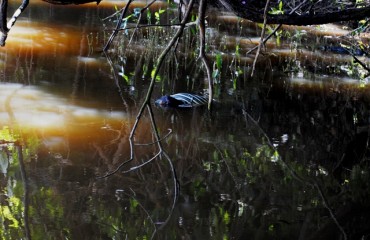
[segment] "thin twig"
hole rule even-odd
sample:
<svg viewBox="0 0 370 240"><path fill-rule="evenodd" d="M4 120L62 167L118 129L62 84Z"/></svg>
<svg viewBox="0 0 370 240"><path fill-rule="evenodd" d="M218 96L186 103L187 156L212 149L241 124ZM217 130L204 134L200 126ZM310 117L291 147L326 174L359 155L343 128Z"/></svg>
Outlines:
<svg viewBox="0 0 370 240"><path fill-rule="evenodd" d="M115 174L116 173L124 166L128 163L131 162L132 159L129 159L123 162L114 170L102 176L98 176L95 178L100 179L107 178Z"/></svg>
<svg viewBox="0 0 370 240"><path fill-rule="evenodd" d="M277 31L282 27L282 24L280 24L266 37L263 41L263 45L265 45L268 40L273 36L274 36ZM247 55L253 52L254 51L259 48L259 44L257 45L251 49L246 53Z"/></svg>
<svg viewBox="0 0 370 240"><path fill-rule="evenodd" d="M135 143L135 146L148 146L156 144L163 141L164 140L169 137L172 133L173 132L172 129L168 129L169 131L165 136L160 139L150 143Z"/></svg>
<svg viewBox="0 0 370 240"><path fill-rule="evenodd" d="M347 240L348 238L347 234L342 227L337 219L335 214L329 205L329 204L321 188L316 181L315 181L314 185L318 191L323 202L324 207L328 210L331 217L337 227L340 231L342 235L344 240Z"/></svg>
<svg viewBox="0 0 370 240"><path fill-rule="evenodd" d="M329 204L321 188L315 179L312 181L306 180L297 174L295 170L291 168L289 164L288 163L284 161L284 159L280 157L280 161L288 170L294 179L295 179L303 184L316 188L323 202L324 207L328 210L332 219L338 228L341 232L343 236L344 240L348 239L347 235L342 226L341 226ZM269 146L275 151L277 150L267 135L259 125L253 118L252 116L245 111L244 110L244 115L254 123L260 130L260 131L264 136Z"/></svg>
<svg viewBox="0 0 370 240"><path fill-rule="evenodd" d="M135 198L136 193L130 188L130 189L133 193L135 195L131 195L123 191L121 191L121 193L131 198L135 199L139 206L145 213L150 221L152 223L155 230L154 230L155 232L157 228L155 223L153 219L150 215L148 211L148 210L145 209L145 208L140 202L137 198Z"/></svg>
<svg viewBox="0 0 370 240"><path fill-rule="evenodd" d="M139 29L139 24L140 24L143 13L153 4L157 1L155 0L151 1L153 2L148 3L145 7L140 10L140 12L138 20L136 25L135 30L131 36L131 37L128 44L132 43L130 42L132 41L137 29Z"/></svg>
<svg viewBox="0 0 370 240"><path fill-rule="evenodd" d="M122 9L118 10L114 13L100 20L105 21L112 18L121 13Z"/></svg>
<svg viewBox="0 0 370 240"><path fill-rule="evenodd" d="M167 160L170 166L173 179L174 188L173 201L172 206L168 215L166 219L158 230L160 230L165 226L166 226L169 221L170 220L176 204L178 197L179 186L178 181L177 174L172 161L170 157L168 155L163 148L162 143L163 142L159 141L160 139L156 124L153 111L152 112L152 108L150 104L149 105L148 103L147 108L151 122L152 128L156 139L158 143L158 145L160 152ZM157 228L153 233L151 239L154 239L154 237L157 231Z"/></svg>
<svg viewBox="0 0 370 240"><path fill-rule="evenodd" d="M152 108L150 104L147 105L147 106L149 114L151 121L152 126L156 139L158 143L158 146L163 155L168 161L171 168L171 171L174 177L174 181L175 191L174 195L177 197L178 193L178 183L177 174L172 162L170 158L166 152L163 148L162 143L163 142L159 141L159 136L155 121L154 114L152 110Z"/></svg>
<svg viewBox="0 0 370 240"><path fill-rule="evenodd" d="M271 0L267 0L266 3L264 11L264 17L263 28L262 28L260 41L258 47L254 60L251 73L251 77L253 76L255 69L256 64L261 50L262 46L264 46L264 38L267 22L267 17L268 9L270 1Z"/></svg>
<svg viewBox="0 0 370 240"><path fill-rule="evenodd" d="M146 165L154 160L162 154L162 151L161 150L151 158L143 163L130 168L129 170L123 171L123 173L128 173L138 169Z"/></svg>
<svg viewBox="0 0 370 240"><path fill-rule="evenodd" d="M369 76L370 76L370 68L367 67L365 63L364 63L356 57L354 53L351 51L345 48L346 51L353 57L354 61L361 65L368 73L363 77L366 78Z"/></svg>
<svg viewBox="0 0 370 240"><path fill-rule="evenodd" d="M164 28L165 27L169 27L178 28L182 26L182 24L180 23L174 23L170 24L148 24L135 26L122 28L121 28L117 30L122 31L134 29L148 28L155 27L160 27ZM197 24L197 22L193 21L195 22L190 22L185 24L185 27L189 27ZM130 45L130 42L129 43Z"/></svg>
<svg viewBox="0 0 370 240"><path fill-rule="evenodd" d="M205 65L208 81L208 109L211 110L213 95L213 83L212 72L210 64L205 52L205 14L206 10L207 2L206 0L200 0L198 17L199 19L198 25L199 27L200 48L199 58L202 60L204 67Z"/></svg>
<svg viewBox="0 0 370 240"><path fill-rule="evenodd" d="M154 89L155 83L156 78L163 63L167 55L171 49L176 43L178 39L182 36L183 32L190 15L190 13L194 3L194 0L191 0L189 4L183 20L181 23L181 27L178 29L176 33L167 46L162 52L157 61L155 68L155 70L148 88L146 96L138 112L134 123L129 136L130 158L120 164L114 171L110 172L103 176L97 177L99 179L106 178L113 175L117 172L123 167L134 159L134 141L133 143L135 133L141 118L144 112L145 107L149 107L149 110L151 110L150 105L150 101L152 93ZM160 142L157 144L161 147ZM156 132L155 130L155 134L159 134Z"/></svg>
<svg viewBox="0 0 370 240"><path fill-rule="evenodd" d="M103 49L104 52L106 52L109 48L112 42L118 33L122 23L123 19L126 14L128 10L130 5L134 0L129 0L126 5L121 11L122 12L118 21L115 29L111 35Z"/></svg>
<svg viewBox="0 0 370 240"><path fill-rule="evenodd" d="M282 26L282 24L280 24L263 40L263 44L267 44L266 43L271 37L275 35L275 34ZM295 11L305 4L308 0L306 0L304 1L298 5L287 14L290 15L291 15L296 12ZM255 50L258 49L259 45L256 46L249 50L246 54L249 54Z"/></svg>
<svg viewBox="0 0 370 240"><path fill-rule="evenodd" d="M110 57L105 50L104 53L109 65L111 68L113 74L113 78L115 82L116 86L118 90L119 95L122 101L122 102L126 109L129 109L129 107L123 95L123 91L120 85L118 77L116 73L114 65Z"/></svg>

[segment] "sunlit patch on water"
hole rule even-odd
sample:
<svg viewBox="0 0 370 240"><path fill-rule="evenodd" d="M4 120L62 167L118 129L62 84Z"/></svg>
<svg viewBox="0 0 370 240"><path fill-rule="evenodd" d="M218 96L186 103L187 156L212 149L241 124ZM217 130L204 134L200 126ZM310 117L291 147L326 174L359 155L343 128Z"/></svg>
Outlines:
<svg viewBox="0 0 370 240"><path fill-rule="evenodd" d="M311 78L304 76L301 75L297 77L294 76L290 78L289 77L289 82L296 85L304 87L313 87L318 88L326 86L334 85L337 86L337 85L346 86L353 88L360 88L367 87L368 85L368 80L366 79L361 80L353 78L347 77L334 77L328 78L328 77L324 75L320 76L317 75L313 78Z"/></svg>
<svg viewBox="0 0 370 240"><path fill-rule="evenodd" d="M101 63L101 61L95 57L88 57L78 56L77 59L78 62L83 63L87 65L94 66L99 66Z"/></svg>
<svg viewBox="0 0 370 240"><path fill-rule="evenodd" d="M105 123L111 121L123 121L125 117L124 112L112 111L83 107L72 104L66 99L49 94L36 87L30 86L26 86L19 84L0 84L0 100L2 104L0 106L0 124L5 125L12 125L16 124L22 127L48 129L65 129L69 126L78 125L82 126L95 125L101 125L102 128Z"/></svg>
<svg viewBox="0 0 370 240"><path fill-rule="evenodd" d="M109 0L107 1L101 1L101 3L99 3L99 7L108 7L121 6L126 4L126 0L125 2L113 0ZM155 3L151 5L151 9L153 10L157 10L161 8L164 8L168 6L166 2L164 1L156 1ZM149 2L150 1L134 1L130 6L130 7L135 8L142 8L146 6ZM91 6L91 4L94 5L93 3L89 3ZM96 7L96 4L95 5Z"/></svg>
<svg viewBox="0 0 370 240"><path fill-rule="evenodd" d="M6 45L6 48L1 48L0 51L15 51L31 49L36 52L50 53L54 53L57 51L69 52L74 50L79 47L79 43L82 37L81 32L77 31L72 25L67 28L64 26L51 26L50 23L44 23L29 21L25 21L19 20L9 33Z"/></svg>

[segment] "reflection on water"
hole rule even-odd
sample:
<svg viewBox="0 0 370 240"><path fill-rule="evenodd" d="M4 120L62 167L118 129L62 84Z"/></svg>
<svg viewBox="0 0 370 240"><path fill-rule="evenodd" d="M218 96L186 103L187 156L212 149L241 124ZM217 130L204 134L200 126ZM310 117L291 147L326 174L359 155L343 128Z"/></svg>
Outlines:
<svg viewBox="0 0 370 240"><path fill-rule="evenodd" d="M175 199L171 168L165 158L159 158L139 170L128 173L119 172L110 178L96 179L130 158L128 135L146 91L155 60L168 38L165 32L154 28L137 32L130 47L126 48L127 39L117 44L110 61L99 53L105 36L100 19L112 14L120 3L103 1L97 8L95 4L65 7L48 5L39 1L30 7L28 17L17 23L10 33L6 48L1 49L0 120L0 237L7 239L174 239L341 239L344 233L351 239L368 238L369 206L368 134L370 101L367 82L355 79L349 56L326 52L316 45L328 43L324 36L333 35L328 28L342 35L347 32L333 25L318 29L302 28L299 34L288 28L292 37L273 41L267 45L271 52L261 57L260 67L252 80L249 76L253 56L244 55L254 45L261 29L250 23L231 16L210 16L210 55L222 63L216 67L221 81L215 85L215 111L211 114L202 108L183 111L154 109L159 131L164 136L170 128L173 133L162 142L175 167L180 187L180 195ZM167 61L157 80L154 98L163 94L183 91L200 92L204 87L204 74L191 48L196 44L189 29L179 47L178 58ZM159 150L152 143L155 139L150 131L150 121L145 115L135 136L136 159L122 169L127 170L152 158ZM153 6L153 13L166 5L165 1ZM133 7L142 7L146 1L139 1ZM104 22L108 28L114 26L114 22ZM225 30L224 23L233 23ZM158 48L147 47L158 43ZM18 151L21 144L23 152Z"/></svg>
<svg viewBox="0 0 370 240"><path fill-rule="evenodd" d="M85 124L85 125L92 124L99 122L107 124L112 121L124 121L125 116L122 112L102 110L77 106L74 106L65 99L49 94L34 87L17 84L5 83L7 84L0 84L0 99L3 104L0 108L0 123L3 125L14 125L16 124L23 128L46 129L60 130L66 128L70 125Z"/></svg>

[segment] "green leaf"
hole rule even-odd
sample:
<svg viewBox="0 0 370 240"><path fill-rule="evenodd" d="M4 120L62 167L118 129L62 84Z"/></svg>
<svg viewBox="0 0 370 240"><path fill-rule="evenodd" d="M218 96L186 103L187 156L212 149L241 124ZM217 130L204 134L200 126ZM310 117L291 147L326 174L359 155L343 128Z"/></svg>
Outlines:
<svg viewBox="0 0 370 240"><path fill-rule="evenodd" d="M284 14L283 7L283 1L280 1L278 7L279 8L272 8L270 12L269 10L269 14L276 15L280 15Z"/></svg>
<svg viewBox="0 0 370 240"><path fill-rule="evenodd" d="M235 55L238 56L240 55L240 46L241 45L237 44L235 50Z"/></svg>
<svg viewBox="0 0 370 240"><path fill-rule="evenodd" d="M147 20L149 24L151 23L151 19L152 15L150 9L148 9L147 12Z"/></svg>
<svg viewBox="0 0 370 240"><path fill-rule="evenodd" d="M230 216L228 212L226 211L223 216L223 220L226 225L230 223Z"/></svg>
<svg viewBox="0 0 370 240"><path fill-rule="evenodd" d="M237 80L235 77L233 80L233 89L236 90L237 88Z"/></svg>
<svg viewBox="0 0 370 240"><path fill-rule="evenodd" d="M128 76L124 74L123 76L122 76L124 80L128 83L130 82L128 81L130 81Z"/></svg>
<svg viewBox="0 0 370 240"><path fill-rule="evenodd" d="M217 70L218 68L221 72L222 64L222 57L221 53L217 53L216 56L216 62Z"/></svg>
<svg viewBox="0 0 370 240"><path fill-rule="evenodd" d="M151 73L151 78L153 79L154 77L156 82L161 82L162 80L161 76L157 75L159 74L156 75L156 68L154 68Z"/></svg>
<svg viewBox="0 0 370 240"><path fill-rule="evenodd" d="M153 68L151 72L151 78L153 79L155 76L156 72L156 68Z"/></svg>

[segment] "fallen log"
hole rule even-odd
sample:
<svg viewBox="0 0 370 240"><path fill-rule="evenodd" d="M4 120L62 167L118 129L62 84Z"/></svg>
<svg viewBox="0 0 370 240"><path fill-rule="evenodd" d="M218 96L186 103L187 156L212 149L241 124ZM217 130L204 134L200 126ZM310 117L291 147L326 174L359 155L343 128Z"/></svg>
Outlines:
<svg viewBox="0 0 370 240"><path fill-rule="evenodd" d="M267 15L267 24L303 25L316 25L337 22L355 20L361 20L369 16L370 16L370 0L362 1L361 5L356 3L356 1L351 1L347 0L343 1L324 0L316 1L303 0L301 1L287 0L275 1L270 1L269 8L270 10ZM218 0L219 5L224 7L238 16L245 19L260 23L264 22L264 7L267 1L268 0Z"/></svg>
<svg viewBox="0 0 370 240"><path fill-rule="evenodd" d="M357 1L349 0L303 0L299 1L295 0L270 0L268 9L270 9L266 15L266 24L273 24L298 25L314 25L338 22L364 19L370 15L370 0ZM267 0L207 0L210 5L215 5L219 7L225 8L242 18L261 23L265 21L264 10ZM0 46L4 46L9 31L16 21L20 14L24 11L30 0L23 0L22 3L7 22L7 14L8 0L0 0ZM100 0L43 0L50 3L62 5L69 4L82 4L92 2L99 4ZM187 4L188 0L173 0L181 4Z"/></svg>

